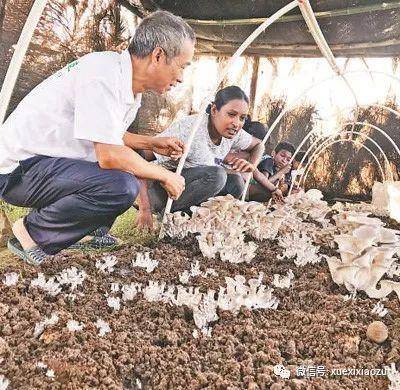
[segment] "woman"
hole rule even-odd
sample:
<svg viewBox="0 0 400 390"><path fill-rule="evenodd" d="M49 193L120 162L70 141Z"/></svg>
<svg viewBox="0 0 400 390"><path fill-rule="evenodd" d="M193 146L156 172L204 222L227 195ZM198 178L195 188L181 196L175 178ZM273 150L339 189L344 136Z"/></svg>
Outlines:
<svg viewBox="0 0 400 390"><path fill-rule="evenodd" d="M220 90L216 95L214 102L209 105L196 133L181 174L185 179L185 189L179 199L174 201L171 212L179 211L190 212L190 206L198 205L213 196L230 194L237 198L241 197L244 187L244 181L240 173L254 171L254 164L264 152L260 140L245 132L242 127L247 116L249 108L249 100L245 93L237 86L230 86ZM147 189L143 185L140 194L140 207L138 219L138 226L151 226L150 210L161 213L166 205L167 195L164 189L155 181L148 181ZM159 136L172 136L181 140L186 144L198 115L190 115L174 123ZM178 161L159 155L155 155L158 164L175 171ZM249 161L241 158L226 158L231 150L244 150L250 153Z"/></svg>

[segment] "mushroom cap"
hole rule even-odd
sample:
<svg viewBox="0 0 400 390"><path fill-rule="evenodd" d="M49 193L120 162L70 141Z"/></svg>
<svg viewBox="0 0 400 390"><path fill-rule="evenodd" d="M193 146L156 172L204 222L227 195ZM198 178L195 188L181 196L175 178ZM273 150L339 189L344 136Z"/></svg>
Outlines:
<svg viewBox="0 0 400 390"><path fill-rule="evenodd" d="M353 264L358 266L361 267L371 267L372 264L375 256L377 252L377 248L371 247L364 253L364 254L354 259L353 260Z"/></svg>
<svg viewBox="0 0 400 390"><path fill-rule="evenodd" d="M382 228L380 231L380 235L379 242L387 244L398 243L400 242L400 231L398 230L390 229L386 228Z"/></svg>
<svg viewBox="0 0 400 390"><path fill-rule="evenodd" d="M351 215L351 214L347 216L347 221L349 222L358 224L363 225L382 226L385 224L379 219L377 218L372 218L367 216L359 215Z"/></svg>
<svg viewBox="0 0 400 390"><path fill-rule="evenodd" d="M373 242L373 238L369 238L361 239L348 234L343 234L339 235L334 235L334 241L338 244L339 252L347 252L356 255L360 254L362 251L368 247L370 247Z"/></svg>
<svg viewBox="0 0 400 390"><path fill-rule="evenodd" d="M318 201L323 199L323 194L320 190L316 189L309 189L305 194L306 197L310 200L314 201Z"/></svg>
<svg viewBox="0 0 400 390"><path fill-rule="evenodd" d="M364 240L371 243L376 241L380 238L381 234L380 235L381 230L378 226L370 225L362 225L355 229L352 234L355 237L361 240Z"/></svg>
<svg viewBox="0 0 400 390"><path fill-rule="evenodd" d="M190 209L193 213L194 216L204 217L209 216L211 212L209 208L205 207L191 206Z"/></svg>
<svg viewBox="0 0 400 390"><path fill-rule="evenodd" d="M380 282L380 289L377 289L377 285L371 286L366 289L365 290L365 291L369 298L379 299L383 298L390 294L393 290L392 286L385 282L390 282L386 280L384 280Z"/></svg>
<svg viewBox="0 0 400 390"><path fill-rule="evenodd" d="M377 247L375 253L374 259L373 261L373 265L377 265L389 268L391 265L395 260L396 259L392 256L396 253L397 249L396 247Z"/></svg>
<svg viewBox="0 0 400 390"><path fill-rule="evenodd" d="M387 190L389 201L389 209L390 217L394 219L398 222L400 222L400 181L395 181L397 182L384 183L387 184Z"/></svg>
<svg viewBox="0 0 400 390"><path fill-rule="evenodd" d="M391 291L395 291L396 295L397 294L399 301L400 299L400 282L397 282L389 280L384 280L380 282L381 286L381 290L385 288L386 290L390 289Z"/></svg>
<svg viewBox="0 0 400 390"><path fill-rule="evenodd" d="M351 264L356 257L357 256L352 253L346 252L340 252L340 256L342 261L342 264L345 265Z"/></svg>
<svg viewBox="0 0 400 390"><path fill-rule="evenodd" d="M336 284L340 285L346 283L353 285L355 277L355 275L359 269L359 267L350 265L338 265L333 262L328 260L328 264L331 272L332 279Z"/></svg>
<svg viewBox="0 0 400 390"><path fill-rule="evenodd" d="M385 342L388 337L388 329L386 325L383 322L379 321L374 321L368 326L366 334L368 339L379 344Z"/></svg>

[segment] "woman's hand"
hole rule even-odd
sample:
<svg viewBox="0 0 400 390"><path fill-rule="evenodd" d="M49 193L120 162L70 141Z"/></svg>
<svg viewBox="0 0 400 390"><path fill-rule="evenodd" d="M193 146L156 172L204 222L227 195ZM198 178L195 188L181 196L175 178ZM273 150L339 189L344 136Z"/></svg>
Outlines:
<svg viewBox="0 0 400 390"><path fill-rule="evenodd" d="M182 141L177 138L173 137L156 137L153 139L152 152L162 155L167 156L174 160L178 160L184 153L186 149L185 145Z"/></svg>
<svg viewBox="0 0 400 390"><path fill-rule="evenodd" d="M230 163L233 170L237 172L253 172L257 169L256 168L253 164L248 161L244 159L238 158L234 158Z"/></svg>

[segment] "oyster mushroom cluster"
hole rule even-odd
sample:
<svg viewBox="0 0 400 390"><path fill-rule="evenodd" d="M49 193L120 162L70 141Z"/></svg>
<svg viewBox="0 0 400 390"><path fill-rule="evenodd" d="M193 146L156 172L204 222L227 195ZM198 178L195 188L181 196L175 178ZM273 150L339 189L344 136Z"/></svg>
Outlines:
<svg viewBox="0 0 400 390"><path fill-rule="evenodd" d="M249 236L256 240L274 239L279 235L291 234L295 232L301 232L308 235L319 243L331 241L334 225L330 225L326 217L330 209L326 202L322 200L322 194L319 190L311 189L305 193L301 192L288 197L285 205L277 206L272 212L263 204L256 202L244 202L236 199L230 195L214 197L198 206L190 208L193 213L191 218L182 213L168 214L164 230L167 235L181 239L189 233L198 234L197 238L201 252L205 257L212 258L219 254L221 260L236 263L249 262L254 258L258 245L254 242L246 242L245 237ZM316 221L323 225L324 230L310 222L304 222L305 218ZM313 262L317 261L314 250Z"/></svg>
<svg viewBox="0 0 400 390"><path fill-rule="evenodd" d="M280 234L289 235L296 233L309 236L314 243L332 246L332 240L337 228L328 218L328 214L332 211L327 202L322 200L323 195L319 190L311 189L305 193L302 191L287 197L286 203L280 206L275 212L279 212L284 217L279 230Z"/></svg>
<svg viewBox="0 0 400 390"><path fill-rule="evenodd" d="M385 228L383 222L376 218L371 218L361 213L348 212L338 214L335 218L337 225L344 233L335 236L334 239L338 246L338 250L340 254L340 258L334 257L327 259L328 265L334 282L340 285L344 285L350 291L365 291L368 296L372 298L381 298L385 297L394 290L400 298L400 283L389 280L380 280L390 270L392 265L396 260L394 256L400 249L400 232L392 229ZM377 287L380 281L380 288Z"/></svg>
<svg viewBox="0 0 400 390"><path fill-rule="evenodd" d="M193 214L191 218L181 213L175 213L168 215L164 233L172 237L183 238L189 233L194 233L198 234L197 238L201 252L205 257L212 258L219 254L221 260L235 263L250 262L254 257L258 245L253 242L245 242L245 235L249 235L256 239L265 239L276 235L278 230L276 217L268 215L268 208L261 203L253 202L244 202L236 199L230 195L225 196L218 196L191 208Z"/></svg>
<svg viewBox="0 0 400 390"><path fill-rule="evenodd" d="M205 232L196 237L198 241L200 249L203 255L208 258L213 258L219 253L221 261L227 261L233 263L240 263L245 262L249 263L255 256L258 245L253 242L244 242L245 235L233 229L232 230L222 231L215 231Z"/></svg>
<svg viewBox="0 0 400 390"><path fill-rule="evenodd" d="M286 205L290 206L297 211L298 215L304 219L309 218L318 222L321 222L325 220L326 216L331 210L327 202L322 200L323 196L322 192L316 189L311 189L306 192L301 191L295 194L291 195L286 198Z"/></svg>
<svg viewBox="0 0 400 390"><path fill-rule="evenodd" d="M182 239L187 236L188 233L190 233L189 228L189 223L190 217L186 214L182 212L176 212L174 213L170 213L166 215L166 220L164 226L163 225L165 235L173 238Z"/></svg>
<svg viewBox="0 0 400 390"><path fill-rule="evenodd" d="M389 216L388 212L375 206L375 205L371 203L361 202L357 203L343 202L336 202L331 208L332 211L339 212L359 212L368 214L373 214L376 216L384 217Z"/></svg>

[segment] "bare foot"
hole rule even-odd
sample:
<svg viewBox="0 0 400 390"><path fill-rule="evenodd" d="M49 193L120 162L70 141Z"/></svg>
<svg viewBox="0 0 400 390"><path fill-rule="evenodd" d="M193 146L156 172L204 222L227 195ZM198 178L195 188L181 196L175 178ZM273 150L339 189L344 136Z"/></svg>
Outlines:
<svg viewBox="0 0 400 390"><path fill-rule="evenodd" d="M17 238L21 245L24 250L31 249L37 246L37 244L33 241L25 227L23 223L23 218L20 218L13 224L12 229L13 232L16 238Z"/></svg>

